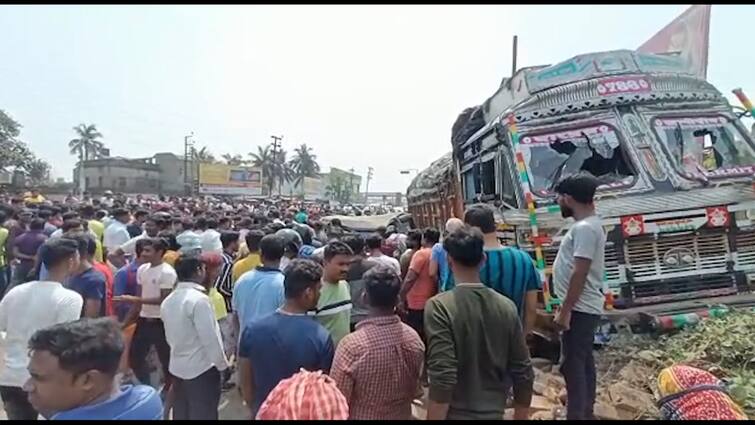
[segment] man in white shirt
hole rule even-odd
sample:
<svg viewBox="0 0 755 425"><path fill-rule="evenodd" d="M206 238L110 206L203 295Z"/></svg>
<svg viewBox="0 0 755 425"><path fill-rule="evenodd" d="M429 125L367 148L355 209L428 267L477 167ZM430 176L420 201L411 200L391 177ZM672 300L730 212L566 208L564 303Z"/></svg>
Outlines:
<svg viewBox="0 0 755 425"><path fill-rule="evenodd" d="M136 254L136 244L140 239L157 237L159 231L158 220L156 216L150 216L144 221L143 228L143 232L139 235L129 239L128 241L111 252L108 256L108 260L116 267L122 267L126 262L125 256L127 255L132 259Z"/></svg>
<svg viewBox="0 0 755 425"><path fill-rule="evenodd" d="M220 233L215 230L217 226L217 221L213 218L207 219L200 217L196 222L196 228L201 238L202 253L213 252L222 254L223 250L221 241L220 240Z"/></svg>
<svg viewBox="0 0 755 425"><path fill-rule="evenodd" d="M170 358L170 372L174 378L174 387L173 420L218 420L218 406L220 399L221 372L230 366L225 355L220 329L207 293L213 283L205 283L205 267L199 256L189 255L178 259L176 265L178 280L177 288L162 302L160 310L165 329L166 338L171 349Z"/></svg>
<svg viewBox="0 0 755 425"><path fill-rule="evenodd" d="M41 260L49 271L45 281L33 281L13 287L0 302L0 331L6 332L4 361L0 374L0 393L2 397L6 414L9 420L36 420L39 415L28 401L23 386L29 378L27 368L29 361L28 341L35 332L52 325L79 319L83 305L83 298L74 291L64 288L61 283L78 268L79 258L77 242L67 239L57 238L47 241Z"/></svg>
<svg viewBox="0 0 755 425"><path fill-rule="evenodd" d="M201 236L194 231L195 222L189 218L185 218L181 224L182 232L176 236L176 240L180 247L180 251L182 254L197 253L201 253Z"/></svg>
<svg viewBox="0 0 755 425"><path fill-rule="evenodd" d="M371 235L366 239L366 243L369 254L367 261L377 264L381 264L389 267L396 271L399 276L401 275L401 270L399 261L395 258L384 255L381 249L383 239L378 233Z"/></svg>
<svg viewBox="0 0 755 425"><path fill-rule="evenodd" d="M109 252L113 252L122 245L129 241L130 237L127 229L127 225L130 220L130 214L126 209L118 208L113 213L114 221L105 229L104 234L103 243L105 247Z"/></svg>
<svg viewBox="0 0 755 425"><path fill-rule="evenodd" d="M177 279L176 273L172 266L162 261L166 248L165 242L161 239L144 238L137 241L137 249L141 254L141 258L145 262L137 271L137 296L124 295L112 298L116 302L127 302L132 303L132 307L127 316L125 323L129 323L132 317L139 315L130 350L130 363L136 377L142 384L150 385L150 373L146 358L152 345L156 348L166 382L166 389L170 381L169 366L170 348L166 340L164 328L160 313L160 306L163 301L170 293Z"/></svg>
<svg viewBox="0 0 755 425"><path fill-rule="evenodd" d="M566 416L568 420L594 420L594 406L596 394L596 373L592 344L596 330L600 323L604 307L603 281L604 267L604 251L607 237L600 218L596 215L594 197L599 181L589 173L579 173L565 177L556 185L557 201L564 218L572 217L575 221L562 240L553 267L553 292L562 300L560 309L554 319L554 323L561 331L561 360L560 371L565 379L568 399Z"/></svg>

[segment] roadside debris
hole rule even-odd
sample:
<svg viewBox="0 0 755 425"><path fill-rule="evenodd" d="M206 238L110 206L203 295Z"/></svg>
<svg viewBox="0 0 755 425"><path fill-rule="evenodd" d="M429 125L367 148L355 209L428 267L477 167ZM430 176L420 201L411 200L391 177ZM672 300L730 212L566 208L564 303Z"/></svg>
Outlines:
<svg viewBox="0 0 755 425"><path fill-rule="evenodd" d="M755 325L755 313L750 310L732 310L728 314L703 320L695 325L668 335L633 334L627 326L617 326L618 331L603 348L595 352L598 385L595 409L596 418L606 420L660 419L660 413L656 405L658 399L657 384L658 373L665 367L675 364L685 364L705 370L728 382L730 395L752 419L755 415L755 338L751 338ZM535 374L534 391L538 397L533 419L563 419L565 408L565 385L556 365L544 359L533 359Z"/></svg>

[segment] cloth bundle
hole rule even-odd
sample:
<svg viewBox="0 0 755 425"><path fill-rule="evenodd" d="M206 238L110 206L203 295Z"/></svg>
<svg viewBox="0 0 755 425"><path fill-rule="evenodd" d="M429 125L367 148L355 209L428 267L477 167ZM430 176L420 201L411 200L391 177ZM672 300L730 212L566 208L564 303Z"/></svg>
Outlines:
<svg viewBox="0 0 755 425"><path fill-rule="evenodd" d="M729 396L723 382L707 371L684 365L676 365L663 369L659 374L657 384L661 399L658 403L663 420L744 420L748 419L742 410Z"/></svg>
<svg viewBox="0 0 755 425"><path fill-rule="evenodd" d="M290 378L281 381L270 393L259 409L257 416L257 420L348 420L349 411L347 401L332 379L321 371L311 372L302 369Z"/></svg>

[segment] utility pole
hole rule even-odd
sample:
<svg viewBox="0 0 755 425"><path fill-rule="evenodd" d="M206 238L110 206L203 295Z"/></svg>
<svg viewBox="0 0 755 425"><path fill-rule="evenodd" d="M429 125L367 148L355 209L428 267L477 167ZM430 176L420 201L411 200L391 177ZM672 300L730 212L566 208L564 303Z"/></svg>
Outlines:
<svg viewBox="0 0 755 425"><path fill-rule="evenodd" d="M270 136L273 140L272 145L273 147L272 156L274 168L278 166L278 152L279 148L282 148L282 142L283 136L278 136L272 135ZM271 178L274 186L275 184L275 175L268 177ZM279 197L281 194L281 188L279 184ZM273 187L270 187L270 192L272 191ZM272 193L267 194L272 197Z"/></svg>
<svg viewBox="0 0 755 425"><path fill-rule="evenodd" d="M352 167L349 171L349 196L348 198L350 202L352 196L354 192L353 184L355 169Z"/></svg>
<svg viewBox="0 0 755 425"><path fill-rule="evenodd" d="M184 186L186 195L191 195L191 187L189 177L189 159L190 153L193 148L193 141L189 141L194 136L193 130L190 134L184 137Z"/></svg>
<svg viewBox="0 0 755 425"><path fill-rule="evenodd" d="M365 194L365 204L367 204L369 199L369 184L372 178L374 170L372 166L368 167L368 171L366 179Z"/></svg>

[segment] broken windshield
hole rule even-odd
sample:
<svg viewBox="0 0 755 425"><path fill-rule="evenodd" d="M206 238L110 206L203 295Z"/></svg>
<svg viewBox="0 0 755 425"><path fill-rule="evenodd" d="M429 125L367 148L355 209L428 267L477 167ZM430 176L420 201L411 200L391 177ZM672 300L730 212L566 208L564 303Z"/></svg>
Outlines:
<svg viewBox="0 0 755 425"><path fill-rule="evenodd" d="M664 146L678 172L687 178L699 180L706 180L710 178L731 177L752 175L755 170L755 152L743 135L728 119L722 116L710 116L706 117L686 117L658 118L654 120L654 129Z"/></svg>
<svg viewBox="0 0 755 425"><path fill-rule="evenodd" d="M582 171L588 172L597 177L604 187L619 187L632 185L634 173L620 146L620 142L615 130L607 125L599 125L554 133L528 136L523 137L521 141L522 151L527 168L532 192L540 196L545 196L552 192L559 180L569 175Z"/></svg>

